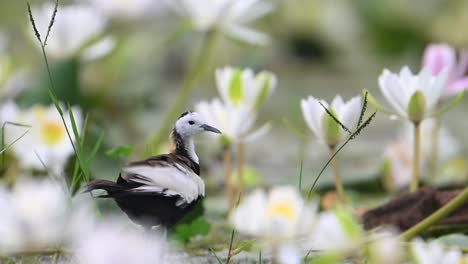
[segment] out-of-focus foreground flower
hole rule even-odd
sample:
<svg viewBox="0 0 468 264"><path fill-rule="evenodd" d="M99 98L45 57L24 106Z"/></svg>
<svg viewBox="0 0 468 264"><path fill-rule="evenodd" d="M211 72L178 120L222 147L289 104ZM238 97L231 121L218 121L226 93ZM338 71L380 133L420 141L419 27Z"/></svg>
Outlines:
<svg viewBox="0 0 468 264"><path fill-rule="evenodd" d="M9 253L31 249L42 249L60 244L64 239L64 234L69 215L68 205L69 200L65 191L64 187L54 182L46 180L41 181L35 180L20 180L12 190L0 189L0 210L3 214L0 218L0 253Z"/></svg>
<svg viewBox="0 0 468 264"><path fill-rule="evenodd" d="M274 9L272 4L263 0L226 0L210 1L188 0L173 0L166 1L173 10L180 15L189 19L193 28L197 31L206 32L211 30L218 29L232 37L253 44L264 45L270 40L265 34L250 28L248 25L249 24L271 12Z"/></svg>
<svg viewBox="0 0 468 264"><path fill-rule="evenodd" d="M102 38L108 20L96 10L89 6L83 5L68 5L64 6L60 5L59 10L57 14L47 42L46 48L47 54L56 59L65 59L78 56L86 60L96 59L107 55L113 48L115 44L113 39L109 37ZM36 25L41 35L42 41L45 41L49 25L54 9L54 5L50 4L45 4L40 7L33 7L32 12ZM33 35L34 42L37 42ZM93 45L89 45L91 41Z"/></svg>
<svg viewBox="0 0 468 264"><path fill-rule="evenodd" d="M48 169L55 173L62 173L69 158L74 152L62 120L57 110L54 105L47 107L36 105L25 111L21 110L11 101L4 104L0 110L0 120L2 124L6 122L11 122L27 126L25 127L9 124L5 125L5 138L6 144L10 144L16 141L11 148L14 155L22 167L26 169L33 169L41 171ZM72 111L74 115L77 127L80 131L82 122L82 115L79 108L73 107ZM73 140L72 125L67 111L63 111L66 124L70 131Z"/></svg>
<svg viewBox="0 0 468 264"><path fill-rule="evenodd" d="M105 263L122 264L133 263L150 264L159 263L163 264L168 263L173 263L168 259L169 255L169 246L163 236L155 233L145 233L141 230L137 229L133 226L129 226L120 220L114 219L105 219L105 221L98 224L80 236L74 242L74 255L78 263L87 264L100 264Z"/></svg>
<svg viewBox="0 0 468 264"><path fill-rule="evenodd" d="M468 51L466 48L459 53L459 57L457 60L457 53L455 49L447 44L431 44L426 47L423 55L422 66L430 71L434 75L440 74L443 69L447 68L448 72L448 78L443 95L446 96L452 96L464 90L468 89Z"/></svg>
<svg viewBox="0 0 468 264"><path fill-rule="evenodd" d="M424 241L418 238L412 241L411 246L412 253L416 263L419 264L437 264L441 263L448 264L457 264L462 263L463 257L460 251L454 248L445 249L439 242L435 241L424 242Z"/></svg>
<svg viewBox="0 0 468 264"><path fill-rule="evenodd" d="M287 251L297 249L290 244L294 244L296 239L303 238L311 231L314 223L317 207L317 203L311 203L304 201L297 189L291 186L283 186L274 188L267 193L261 189L256 190L244 198L237 208L234 209L230 218L231 223L240 233L260 239L263 246L278 249L284 246L285 248L280 250L281 254L286 254L292 256L299 255L294 252L287 253Z"/></svg>
<svg viewBox="0 0 468 264"><path fill-rule="evenodd" d="M12 191L0 187L0 209L2 213L0 220L0 254L5 255L34 251L40 252L49 249L63 249L70 250L74 258L80 263L149 263L172 263L166 261L170 251L165 238L155 233L148 234L144 233L126 220L115 217L96 218L89 199L85 199L84 195L71 199L64 186L50 179L34 180L24 178L16 183Z"/></svg>

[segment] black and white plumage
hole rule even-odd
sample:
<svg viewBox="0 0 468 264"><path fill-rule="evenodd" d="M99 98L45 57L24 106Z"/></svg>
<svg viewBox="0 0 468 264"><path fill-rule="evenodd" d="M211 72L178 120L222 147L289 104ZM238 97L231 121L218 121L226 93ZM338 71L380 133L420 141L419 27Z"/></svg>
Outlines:
<svg viewBox="0 0 468 264"><path fill-rule="evenodd" d="M205 131L221 133L218 129L205 124L201 116L194 112L186 112L179 117L170 136L171 144L171 153L151 157L145 160L131 162L123 168L116 182L105 180L96 180L91 182L84 191L88 192L99 188L104 190L108 193L99 197L113 198L121 209L127 214L132 221L147 228L157 225L162 225L169 228L190 212L205 194L205 186L200 174L199 158L196 154L192 137Z"/></svg>

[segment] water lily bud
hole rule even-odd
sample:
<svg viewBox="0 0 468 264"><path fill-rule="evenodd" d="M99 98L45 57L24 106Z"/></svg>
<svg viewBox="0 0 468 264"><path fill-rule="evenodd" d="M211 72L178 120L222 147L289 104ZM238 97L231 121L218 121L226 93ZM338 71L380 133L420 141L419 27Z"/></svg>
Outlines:
<svg viewBox="0 0 468 264"><path fill-rule="evenodd" d="M328 114L324 114L322 122L323 122L323 126L325 134L326 144L327 142L328 146L333 147L337 145L340 140L341 136L341 128L339 124ZM336 117L335 111L333 109L329 109L330 113L334 116Z"/></svg>
<svg viewBox="0 0 468 264"><path fill-rule="evenodd" d="M424 118L425 114L425 99L424 94L420 91L416 91L411 97L411 98L408 105L408 115L411 121L417 123L421 122Z"/></svg>

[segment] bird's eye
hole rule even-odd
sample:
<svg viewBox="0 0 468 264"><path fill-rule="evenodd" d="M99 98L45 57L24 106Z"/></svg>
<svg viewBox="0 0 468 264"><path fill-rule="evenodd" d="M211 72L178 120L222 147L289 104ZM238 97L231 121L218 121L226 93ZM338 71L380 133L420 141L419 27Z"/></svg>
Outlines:
<svg viewBox="0 0 468 264"><path fill-rule="evenodd" d="M191 120L187 122L191 125L195 124L195 122Z"/></svg>

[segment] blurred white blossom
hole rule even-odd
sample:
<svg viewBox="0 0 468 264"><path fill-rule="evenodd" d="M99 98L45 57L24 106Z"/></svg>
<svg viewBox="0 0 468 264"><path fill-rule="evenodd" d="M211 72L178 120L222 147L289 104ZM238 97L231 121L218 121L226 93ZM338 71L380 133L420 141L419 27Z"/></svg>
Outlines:
<svg viewBox="0 0 468 264"><path fill-rule="evenodd" d="M422 66L430 71L431 74L436 75L440 74L443 69L447 67L448 73L448 78L443 95L448 96L454 95L461 91L468 89L468 49L464 49L459 53L459 57L457 61L457 53L455 49L447 44L429 44L424 51Z"/></svg>
<svg viewBox="0 0 468 264"><path fill-rule="evenodd" d="M208 0L204 1L194 0L167 0L168 5L177 13L181 16L190 20L192 27L197 31L206 32L214 29L218 29L230 36L237 39L253 44L263 45L269 42L268 36L249 27L248 25L269 13L273 10L273 4L264 0Z"/></svg>
<svg viewBox="0 0 468 264"><path fill-rule="evenodd" d="M258 189L245 197L239 205L232 213L230 220L238 232L257 237L262 237L270 240L279 241L293 238L306 233L311 227L314 220L317 205L308 203L304 201L297 189L291 186L281 186L272 188L267 194L265 191ZM244 220L249 218L249 222Z"/></svg>
<svg viewBox="0 0 468 264"><path fill-rule="evenodd" d="M308 242L308 247L314 250L337 251L351 251L358 248L363 241L364 235L360 225L349 212L342 208L336 208L331 211L326 211L319 214L311 232Z"/></svg>
<svg viewBox="0 0 468 264"><path fill-rule="evenodd" d="M166 263L173 263L168 260L169 254L169 246L163 236L153 233L145 233L134 226L129 226L120 220L112 219L105 219L105 221L100 222L91 229L79 236L74 243L74 255L78 263L89 264L94 264L111 263L116 264L139 263L143 264Z"/></svg>
<svg viewBox="0 0 468 264"><path fill-rule="evenodd" d="M444 161L454 157L460 150L460 142L457 141L450 132L446 126L440 126L438 133L438 156L439 160ZM421 147L422 159L429 159L432 150L431 146L432 142L431 138L437 124L434 119L427 119L421 123ZM402 143L412 146L414 138L414 134L410 125L406 124L403 129L401 133Z"/></svg>
<svg viewBox="0 0 468 264"><path fill-rule="evenodd" d="M130 20L139 19L145 16L154 15L163 8L162 0L81 0L81 2L88 4L105 16L113 19L120 20Z"/></svg>
<svg viewBox="0 0 468 264"><path fill-rule="evenodd" d="M384 151L384 160L387 165L385 168L384 175L385 173L386 186L392 190L400 190L410 185L412 173L412 158L413 158L411 145L400 143L393 143L388 145L387 145ZM421 160L421 163L425 162Z"/></svg>
<svg viewBox="0 0 468 264"><path fill-rule="evenodd" d="M256 113L254 113L248 108L244 106L235 107L229 104L224 103L220 100L216 98L209 102L203 101L195 105L195 111L199 113L205 119L207 123L211 124L221 130L224 134L218 135L229 143L238 142L248 142L257 139L266 133L269 129L269 125L267 123L258 129L254 130L253 127L255 125Z"/></svg>
<svg viewBox="0 0 468 264"><path fill-rule="evenodd" d="M352 131L354 130L358 122L361 109L361 98L358 96L353 98L346 102L345 103L340 95L335 96L330 106L326 101L317 99L311 96L306 99L301 99L301 107L303 115L307 125L321 142L330 146L335 146L338 144L348 135L335 120L328 115L320 103L321 103L345 126Z"/></svg>
<svg viewBox="0 0 468 264"><path fill-rule="evenodd" d="M388 164L386 176L392 190L400 190L409 185L411 181L412 169L413 150L412 149L414 137L413 128L411 124L405 124L401 130L398 140L387 145L384 152L384 159ZM438 132L438 154L437 154L439 161L446 161L452 158L460 152L460 144L451 134L447 128L442 126ZM434 126L438 125L434 119L427 119L421 123L421 150L420 169L424 171L431 157L432 133L434 133Z"/></svg>
<svg viewBox="0 0 468 264"><path fill-rule="evenodd" d="M280 251L272 253L277 254L279 259L288 259L289 262L283 261L280 263L299 263L298 260L290 259L294 256L298 257L294 243L298 239L307 235L312 229L315 218L317 207L317 203L304 201L297 189L291 186L281 186L272 188L267 194L265 191L258 189L245 197L241 202L238 207L234 209L230 217L230 221L236 230L242 234L252 236L260 240L264 247L274 247Z"/></svg>
<svg viewBox="0 0 468 264"><path fill-rule="evenodd" d="M93 45L89 45L91 41L95 45L101 44L98 42L103 36L105 28L107 23L107 19L92 7L84 5L60 5L52 28L47 43L46 50L50 56L59 59L66 59L72 57L78 56L89 48L93 48ZM43 42L45 40L47 32L54 9L54 5L49 3L41 6L32 8L32 13ZM105 50L100 52L101 57L107 54L114 48L114 40L112 39L112 45L107 45ZM35 42L37 42L34 36L33 37Z"/></svg>
<svg viewBox="0 0 468 264"><path fill-rule="evenodd" d="M428 69L424 69L416 75L411 72L409 68L404 66L399 74L395 74L386 69L382 73L379 78L379 87L382 93L397 115L414 122L420 122L425 119L432 117L437 109L437 105L445 87L448 71L447 69L442 70L438 75L432 75Z"/></svg>
<svg viewBox="0 0 468 264"><path fill-rule="evenodd" d="M462 259L462 255L460 251L456 249L452 248L445 248L438 242L433 240L433 241L426 242L418 238L411 241L411 250L416 263L419 264L437 264L441 263L448 264L459 264Z"/></svg>
<svg viewBox="0 0 468 264"><path fill-rule="evenodd" d="M277 82L276 76L272 73L267 71L263 71L256 74L250 69L242 69L230 67L226 67L224 68L217 69L215 74L217 87L220 95L224 102L237 108L243 106L256 112L264 102L272 93L275 90Z"/></svg>
<svg viewBox="0 0 468 264"><path fill-rule="evenodd" d="M48 247L55 246L63 241L63 236L68 218L68 197L62 185L48 180L21 180L17 182L12 190L8 190L0 188L0 210L3 214L0 218L0 252L4 253L32 249L43 249Z"/></svg>
<svg viewBox="0 0 468 264"><path fill-rule="evenodd" d="M368 264L399 264L404 259L405 253L404 242L397 238L397 233L393 230L389 229L385 229L385 230L370 234L368 237L370 241L368 245Z"/></svg>
<svg viewBox="0 0 468 264"><path fill-rule="evenodd" d="M22 167L26 169L31 169L42 170L49 169L55 174L62 173L69 158L74 152L73 147L69 140L65 127L59 114L54 105L47 107L40 105L36 105L25 111L20 110L13 102L9 101L2 106L0 110L0 120L3 125L6 122L11 122L27 126L23 127L9 124L5 126L5 140L6 144L10 144L19 138L24 134L24 136L12 145L11 150ZM72 109L78 130L81 130L82 118L81 112L79 108L73 107ZM73 139L72 125L68 113L63 106L65 121Z"/></svg>

